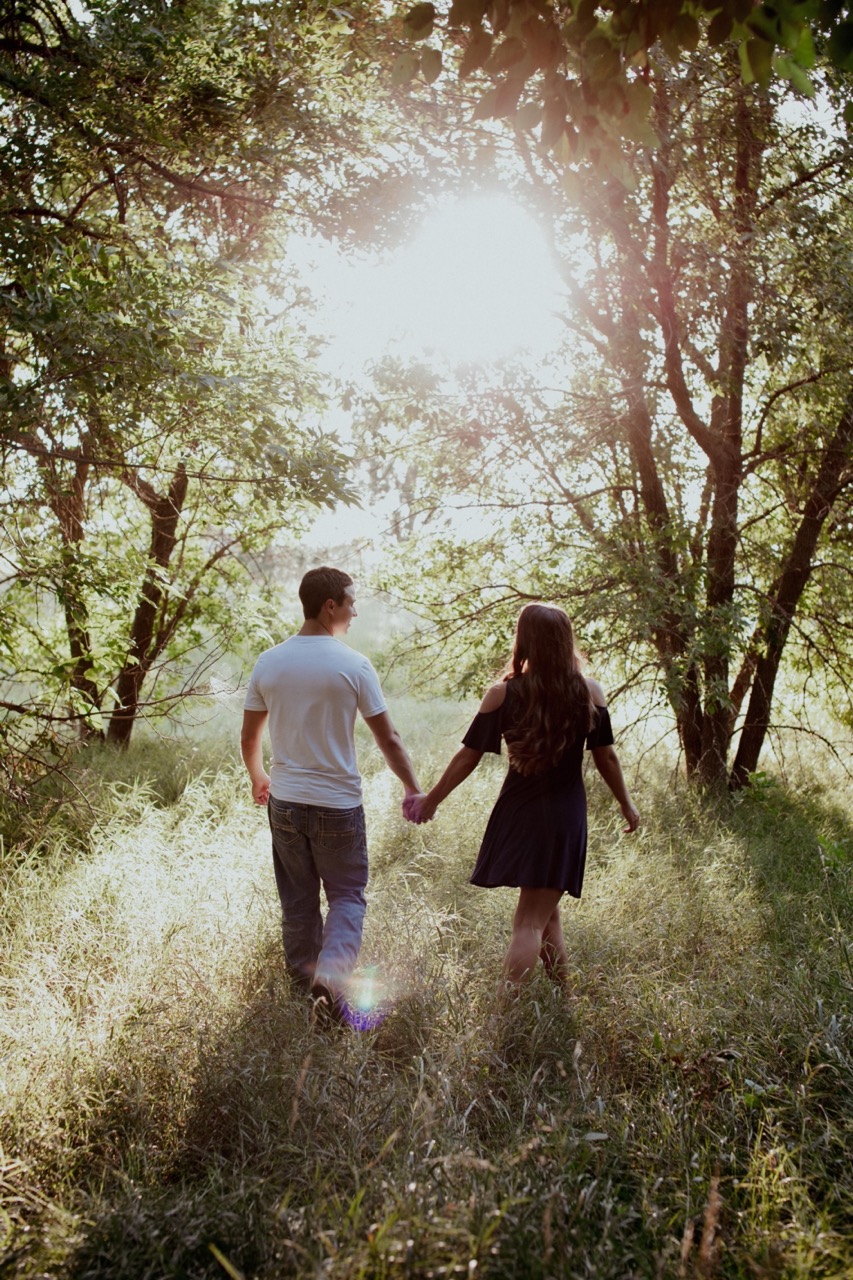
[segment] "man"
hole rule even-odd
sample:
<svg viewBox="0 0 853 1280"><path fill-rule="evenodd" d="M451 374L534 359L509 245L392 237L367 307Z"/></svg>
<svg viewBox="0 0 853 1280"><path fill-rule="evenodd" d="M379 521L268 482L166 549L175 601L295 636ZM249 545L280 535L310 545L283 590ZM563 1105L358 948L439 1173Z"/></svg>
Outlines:
<svg viewBox="0 0 853 1280"><path fill-rule="evenodd" d="M244 705L241 748L256 804L268 806L276 880L282 908L282 925L286 965L296 987L310 992L316 1008L335 1016L341 1014L346 984L356 962L362 938L368 862L361 783L354 742L356 712L365 719L390 769L402 781L407 799L420 791L408 754L389 716L377 674L368 659L341 643L357 613L352 578L338 569L323 567L306 572L298 589L305 620L298 634L261 654L252 672ZM268 720L273 761L269 776L263 765L262 736ZM321 881L329 904L325 924L319 906Z"/></svg>

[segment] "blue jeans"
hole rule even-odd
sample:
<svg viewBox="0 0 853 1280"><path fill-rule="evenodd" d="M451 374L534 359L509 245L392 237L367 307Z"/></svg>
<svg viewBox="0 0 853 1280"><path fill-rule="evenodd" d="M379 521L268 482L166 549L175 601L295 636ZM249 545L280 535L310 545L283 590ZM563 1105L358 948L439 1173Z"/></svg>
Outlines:
<svg viewBox="0 0 853 1280"><path fill-rule="evenodd" d="M368 877L368 863L364 807L343 810L270 799L268 805L276 880L282 908L282 927L286 966L297 986L307 990L316 980L335 993L340 992L356 964L366 909L365 890ZM320 907L320 886L322 882L329 908L324 924Z"/></svg>

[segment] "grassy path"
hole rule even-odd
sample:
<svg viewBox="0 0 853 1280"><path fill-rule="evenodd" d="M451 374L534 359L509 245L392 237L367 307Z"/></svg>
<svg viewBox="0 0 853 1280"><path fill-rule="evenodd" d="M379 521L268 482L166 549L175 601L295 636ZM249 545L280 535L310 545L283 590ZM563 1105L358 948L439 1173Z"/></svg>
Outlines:
<svg viewBox="0 0 853 1280"><path fill-rule="evenodd" d="M426 829L404 827L390 778L377 772L367 780L373 874L363 965L393 1011L370 1032L316 1033L284 980L266 830L233 763L175 782L173 760L141 751L125 765L150 780L101 782L97 825L82 839L57 821L41 846L6 851L3 895L0 1270L19 1277L543 1277L848 1277L853 1274L853 831L849 812L769 783L731 809L707 810L664 778L641 788L646 821L638 839L623 839L609 800L591 785L591 855L584 901L565 908L575 993L568 1007L536 980L511 1017L498 1014L493 996L514 895L472 889L465 881L500 773L484 767Z"/></svg>

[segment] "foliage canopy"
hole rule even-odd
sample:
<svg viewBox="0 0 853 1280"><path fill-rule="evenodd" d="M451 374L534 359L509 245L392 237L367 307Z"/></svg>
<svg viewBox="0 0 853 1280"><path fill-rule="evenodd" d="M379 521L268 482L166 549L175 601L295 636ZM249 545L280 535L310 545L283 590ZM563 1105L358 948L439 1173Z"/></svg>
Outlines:
<svg viewBox="0 0 853 1280"><path fill-rule="evenodd" d="M774 78L789 82L798 93L813 97L816 82L812 74L819 56L840 74L853 70L853 18L845 0L778 0L756 4L749 0L498 0L454 0L448 5L416 3L403 17L403 34L415 46L399 55L393 72L397 84L419 78L432 85L441 75L446 53L462 79L480 73L490 85L479 94L474 119L506 118L567 161L593 154L598 160L612 153L614 141L648 139L654 79L669 66L701 49L736 45L743 83L767 87ZM847 124L853 123L853 101L846 109ZM423 44L436 33L440 47Z"/></svg>
<svg viewBox="0 0 853 1280"><path fill-rule="evenodd" d="M393 403L407 444L398 466L414 527L433 514L448 491L483 512L475 536L424 531L411 559L419 571L388 576L405 595L424 604L445 640L479 620L476 681L503 651L518 602L533 595L561 600L577 618L592 655L617 657L626 681L650 680L674 715L689 772L710 782L741 784L757 769L783 656L802 687L818 693L817 671L849 705L852 622L849 556L853 443L853 296L850 291L850 145L815 111L792 110L784 91L743 85L737 61L726 52L695 54L655 78L652 140L622 147L625 182L603 167L565 170L514 134L521 164L506 160L501 177L537 207L550 232L566 291L567 345L545 372L515 368L496 380L469 370L467 388L453 417L435 376L417 369L401 397L402 368L384 370L382 409L365 400L364 425L385 438L377 454L388 462L393 456L381 415Z"/></svg>
<svg viewBox="0 0 853 1280"><path fill-rule="evenodd" d="M307 505L349 500L344 457L316 426L321 394L310 365L311 341L277 318L296 298L274 298L274 273L260 267L281 254L284 232L341 184L338 168L358 155L365 133L348 24L323 4L261 6L241 0L192 0L173 6L93 0L81 11L55 0L5 5L0 23L0 351L0 453L5 479L3 556L6 568L1 630L7 746L38 722L55 730L70 717L92 731L126 743L143 696L143 685L164 658L183 656L239 624L248 558L298 526Z"/></svg>

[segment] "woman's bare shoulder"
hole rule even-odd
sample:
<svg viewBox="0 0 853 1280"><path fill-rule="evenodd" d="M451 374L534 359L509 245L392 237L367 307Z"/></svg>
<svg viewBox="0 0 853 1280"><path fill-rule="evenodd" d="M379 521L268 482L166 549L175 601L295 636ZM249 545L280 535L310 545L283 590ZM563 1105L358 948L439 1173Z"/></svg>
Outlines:
<svg viewBox="0 0 853 1280"><path fill-rule="evenodd" d="M505 682L500 682L488 689L484 696L479 709L479 713L486 713L494 711L500 708L503 704L506 697L507 685Z"/></svg>
<svg viewBox="0 0 853 1280"><path fill-rule="evenodd" d="M606 697L600 683L592 678L585 677L586 683L589 689L595 704L603 707L607 705Z"/></svg>

